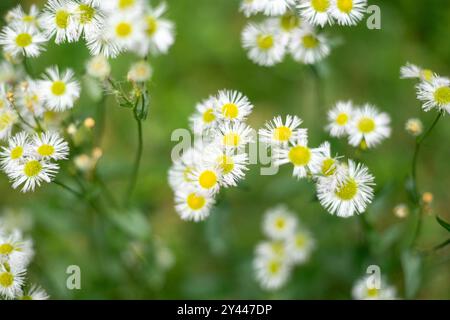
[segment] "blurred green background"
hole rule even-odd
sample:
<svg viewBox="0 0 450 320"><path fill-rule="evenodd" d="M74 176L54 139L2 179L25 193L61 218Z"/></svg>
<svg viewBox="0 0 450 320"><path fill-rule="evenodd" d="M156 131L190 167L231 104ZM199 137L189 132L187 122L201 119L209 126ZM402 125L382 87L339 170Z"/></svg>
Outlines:
<svg viewBox="0 0 450 320"><path fill-rule="evenodd" d="M391 213L395 204L408 201L404 186L412 157L414 141L404 130L405 121L411 117L420 117L426 126L434 119L435 112L423 113L415 96L414 81L399 80L399 68L408 61L431 69L442 75L450 76L450 45L449 39L450 2L445 0L411 1L368 1L381 7L382 30L368 30L364 22L355 28L327 27L325 33L341 42L319 67L322 76L319 82L309 67L298 64L289 59L274 68L262 68L249 61L240 44L240 32L248 21L238 10L239 0L169 0L168 18L177 24L176 42L168 55L150 59L155 71L152 83L150 116L144 125L145 150L137 189L133 200L138 213L121 213L113 218L92 213L87 206L54 185L46 185L33 194L23 195L11 189L5 175L0 176L0 204L4 215L33 220L28 232L35 242L36 254L29 273L31 279L39 283L56 299L243 298L347 299L351 297L351 287L370 264L377 264L389 281L397 287L400 297L404 297L404 272L400 259L402 247L412 234L414 218L399 219ZM181 221L174 210L172 193L167 183L167 172L171 163L171 134L174 129L188 127L188 118L197 102L222 88L236 89L247 95L256 107L248 122L256 129L276 115L296 114L304 120L304 126L310 129L310 144L317 145L328 138L323 129L326 122L326 111L337 101L351 99L358 105L369 101L392 116L393 136L379 147L362 155L362 160L376 177L377 195L366 214L375 227L369 252L363 245L363 236L358 218L342 219L328 214L314 199L315 190L311 183L294 180L287 165L275 176L259 176L259 166L253 166L242 187L225 190L221 203L206 222L196 224ZM318 245L309 263L295 269L292 279L284 288L273 294L262 291L254 279L251 264L255 245L262 239L261 219L265 210L279 203L286 203L313 233ZM419 167L419 187L434 194L432 213L426 215L418 247L425 250L445 240L449 234L435 222L434 213L450 220L448 201L450 177L448 144L450 133L449 119L445 116L423 147ZM120 195L130 172L136 147L135 124L129 111L117 107L113 97L108 97L106 134L102 144L104 154L98 168L113 193ZM425 258L418 298L450 299L449 247ZM53 45L40 57L30 62L37 75L51 64L73 68L81 78L89 53L81 42L57 47ZM82 290L66 289L66 267L79 264L82 274ZM85 94L74 112L81 119L96 115L96 103ZM115 78L124 78L128 67L136 58L129 54L112 61ZM333 151L351 158L357 156L344 140L331 140ZM0 15L19 3L26 8L33 3L43 6L44 1L19 1L1 0ZM317 100L317 88L320 93L321 102Z"/></svg>

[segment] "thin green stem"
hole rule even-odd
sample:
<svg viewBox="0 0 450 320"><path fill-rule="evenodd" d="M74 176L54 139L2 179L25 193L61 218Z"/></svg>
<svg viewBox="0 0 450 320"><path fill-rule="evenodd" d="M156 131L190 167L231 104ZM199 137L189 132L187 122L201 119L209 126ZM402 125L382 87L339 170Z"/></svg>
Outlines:
<svg viewBox="0 0 450 320"><path fill-rule="evenodd" d="M323 83L322 78L319 71L316 66L312 65L310 67L312 73L314 77L315 85L314 83L316 98L315 96L316 108L316 113L318 114L322 112L324 107L323 96Z"/></svg>
<svg viewBox="0 0 450 320"><path fill-rule="evenodd" d="M33 130L34 132L36 128L24 119L23 117L17 108L14 102L15 101L12 101L10 102L13 107L14 110L22 123Z"/></svg>
<svg viewBox="0 0 450 320"><path fill-rule="evenodd" d="M59 186L75 196L81 199L85 198L84 197L82 193L76 190L57 180L54 180L53 182L54 184Z"/></svg>
<svg viewBox="0 0 450 320"><path fill-rule="evenodd" d="M138 146L134 164L132 173L127 190L127 191L124 203L126 207L128 205L136 185L142 156L143 146L143 144L142 119L141 121L135 114L135 119L137 124L138 142Z"/></svg>

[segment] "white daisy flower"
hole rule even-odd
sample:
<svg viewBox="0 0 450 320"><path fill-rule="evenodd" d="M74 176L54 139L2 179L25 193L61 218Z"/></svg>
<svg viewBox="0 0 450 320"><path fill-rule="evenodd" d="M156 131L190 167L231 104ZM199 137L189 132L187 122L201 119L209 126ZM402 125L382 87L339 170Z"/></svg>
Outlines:
<svg viewBox="0 0 450 320"><path fill-rule="evenodd" d="M208 134L210 130L215 128L217 124L217 117L214 111L215 103L215 97L212 96L207 99L196 105L196 111L190 118L190 126L193 132L197 135L201 135L204 133Z"/></svg>
<svg viewBox="0 0 450 320"><path fill-rule="evenodd" d="M306 20L313 25L318 25L322 27L327 23L331 25L333 24L333 20L331 14L332 4L332 0L300 0L300 4L297 6L300 11L300 15Z"/></svg>
<svg viewBox="0 0 450 320"><path fill-rule="evenodd" d="M423 81L417 85L417 98L424 103L423 104L422 107L424 111L429 111L434 108L438 109L440 111L444 110L448 113L450 113L450 79L442 77L435 77L430 81Z"/></svg>
<svg viewBox="0 0 450 320"><path fill-rule="evenodd" d="M363 19L365 12L366 12L367 0L331 0L331 16L336 20L339 25L349 26L353 26Z"/></svg>
<svg viewBox="0 0 450 320"><path fill-rule="evenodd" d="M330 144L327 140L319 146L320 152L320 156L319 165L313 168L312 173L319 177L329 177L333 176L340 181L345 177L346 171L343 166L339 164L338 156L331 156L331 148Z"/></svg>
<svg viewBox="0 0 450 320"><path fill-rule="evenodd" d="M263 220L263 224L262 228L266 236L272 239L277 240L284 240L288 238L294 234L297 227L298 221L294 213L290 212L286 206L282 205L279 205L275 207L270 209L266 212Z"/></svg>
<svg viewBox="0 0 450 320"><path fill-rule="evenodd" d="M4 107L0 109L0 140L2 140L6 139L10 137L13 126L18 122L18 118L17 113L12 110L9 106L5 105Z"/></svg>
<svg viewBox="0 0 450 320"><path fill-rule="evenodd" d="M42 26L45 31L47 38L51 38L55 35L55 43L60 44L66 41L71 42L78 40L79 36L79 30L74 18L74 4L72 1L64 0L49 0L42 15Z"/></svg>
<svg viewBox="0 0 450 320"><path fill-rule="evenodd" d="M248 169L248 165L249 161L248 156L246 153L233 152L235 151L227 148L223 148L213 144L205 149L205 157L214 165L219 167L222 173L221 185L225 187L237 186L237 183L245 177L245 173Z"/></svg>
<svg viewBox="0 0 450 320"><path fill-rule="evenodd" d="M361 109L355 110L351 123L348 128L349 140L349 144L356 147L360 146L362 149L375 147L377 145L383 140L389 137L391 132L390 123L390 116L386 113L381 113L373 106L367 104Z"/></svg>
<svg viewBox="0 0 450 320"><path fill-rule="evenodd" d="M24 240L20 232L17 230L8 235L0 235L0 264L4 263L8 263L11 265L26 267L31 260L34 254L31 240L25 239ZM14 261L11 263L9 262Z"/></svg>
<svg viewBox="0 0 450 320"><path fill-rule="evenodd" d="M37 29L21 24L22 25L5 26L0 36L0 45L4 46L4 51L9 54L15 57L21 55L28 57L38 57L43 49L43 44L47 41L46 37L41 34Z"/></svg>
<svg viewBox="0 0 450 320"><path fill-rule="evenodd" d="M328 113L328 118L329 124L325 127L332 137L341 137L347 134L352 118L354 110L353 104L351 101L343 102L341 101L336 103L336 104Z"/></svg>
<svg viewBox="0 0 450 320"><path fill-rule="evenodd" d="M231 149L242 149L246 147L249 143L253 142L253 129L248 126L244 123L239 122L235 122L231 123L226 122L220 124L216 131L215 135L217 143L224 148Z"/></svg>
<svg viewBox="0 0 450 320"><path fill-rule="evenodd" d="M322 206L328 210L332 214L336 214L340 217L346 218L354 215L363 213L368 205L373 200L373 195L374 177L369 173L368 169L364 165L355 163L351 160L349 160L346 178L344 182L338 183L332 178L322 178L317 181L317 196Z"/></svg>
<svg viewBox="0 0 450 320"><path fill-rule="evenodd" d="M137 52L142 56L146 56L150 52L154 54L163 54L167 53L170 47L174 44L175 38L174 24L168 20L161 17L166 11L167 7L165 3L161 3L160 5L154 8L148 8L145 13L144 19L145 25L145 39L141 42Z"/></svg>
<svg viewBox="0 0 450 320"><path fill-rule="evenodd" d="M411 135L416 137L422 134L423 132L423 125L421 120L417 118L410 118L412 119L408 119L405 125L405 130Z"/></svg>
<svg viewBox="0 0 450 320"><path fill-rule="evenodd" d="M14 65L10 62L5 60L0 62L0 83L6 83L10 84L20 81L17 79L21 79L25 76L22 69L16 69ZM2 108L1 101L4 97L0 97L0 109Z"/></svg>
<svg viewBox="0 0 450 320"><path fill-rule="evenodd" d="M294 12L287 12L287 13L279 17L272 19L271 19L279 29L282 32L288 35L291 35L292 31L293 31L300 28L301 27L308 27L306 21L302 21L300 17Z"/></svg>
<svg viewBox="0 0 450 320"><path fill-rule="evenodd" d="M240 9L239 9L246 17L250 17L252 15L256 14L261 11L262 11L264 3L267 0L242 0L240 5Z"/></svg>
<svg viewBox="0 0 450 320"><path fill-rule="evenodd" d="M88 74L92 77L102 80L108 78L111 73L111 67L106 57L102 55L98 55L93 57L87 62L86 66L86 70Z"/></svg>
<svg viewBox="0 0 450 320"><path fill-rule="evenodd" d="M287 260L275 257L256 256L253 262L253 267L255 271L256 278L260 284L263 289L270 290L276 290L283 286L287 281L289 279L291 267Z"/></svg>
<svg viewBox="0 0 450 320"><path fill-rule="evenodd" d="M301 264L306 262L310 258L311 253L315 246L315 242L313 238L309 232L303 229L296 232L287 239L286 248L289 258L293 264Z"/></svg>
<svg viewBox="0 0 450 320"><path fill-rule="evenodd" d="M139 14L133 13L124 14L122 13L117 13L109 15L106 23L105 30L106 34L106 38L124 48L128 50L133 50L139 47L144 40L145 42L145 26Z"/></svg>
<svg viewBox="0 0 450 320"><path fill-rule="evenodd" d="M16 105L21 107L27 116L24 117L30 122L34 122L34 117L41 117L46 110L44 106L44 99L42 95L41 89L38 82L32 79L28 79L20 85L17 89L15 93Z"/></svg>
<svg viewBox="0 0 450 320"><path fill-rule="evenodd" d="M37 185L38 188L43 182L50 183L60 168L57 164L51 163L45 160L31 157L29 157L22 163L18 165L10 171L9 175L12 182L12 186L15 190L22 185L21 191L25 193L29 191L34 191Z"/></svg>
<svg viewBox="0 0 450 320"><path fill-rule="evenodd" d="M376 284L371 283L370 278L366 276L358 280L357 280L352 289L352 293L353 299L360 300L392 300L396 299L396 291L395 287L388 285L386 281L382 279L378 289Z"/></svg>
<svg viewBox="0 0 450 320"><path fill-rule="evenodd" d="M137 62L132 65L127 75L128 82L129 81L141 83L146 82L151 78L153 71L150 65L147 61L143 60L138 62Z"/></svg>
<svg viewBox="0 0 450 320"><path fill-rule="evenodd" d="M78 3L74 4L73 15L74 21L78 28L77 35L79 36L84 34L85 39L89 40L91 35L100 32L103 27L104 19L104 15L95 0L82 0Z"/></svg>
<svg viewBox="0 0 450 320"><path fill-rule="evenodd" d="M101 55L107 58L115 58L126 49L121 45L111 36L111 32L105 32L101 30L88 36L86 40L86 44L89 50L91 55L97 56Z"/></svg>
<svg viewBox="0 0 450 320"><path fill-rule="evenodd" d="M401 67L400 72L400 78L403 79L413 78L420 79L423 81L430 81L436 76L434 72L433 71L429 69L425 69L416 65L412 64L408 62L406 65Z"/></svg>
<svg viewBox="0 0 450 320"><path fill-rule="evenodd" d="M202 160L202 155L197 147L193 147L184 152L180 159L177 159L169 170L169 183L173 190L183 189L190 185L191 185L195 182L191 177L192 172L198 165Z"/></svg>
<svg viewBox="0 0 450 320"><path fill-rule="evenodd" d="M259 130L260 141L273 145L286 145L290 142L295 140L299 133L299 128L302 123L302 120L296 116L287 115L285 122L280 115L276 117L271 121L270 121L265 124L265 128Z"/></svg>
<svg viewBox="0 0 450 320"><path fill-rule="evenodd" d="M22 294L19 298L19 300L47 300L50 298L46 291L42 288L36 285L32 285L30 289L22 293Z"/></svg>
<svg viewBox="0 0 450 320"><path fill-rule="evenodd" d="M220 185L222 184L222 172L219 166L209 161L204 160L201 164L197 165L197 167L193 168L191 172L189 172L188 179L194 182L192 183L196 186L202 191L207 192L214 194L218 193L220 189Z"/></svg>
<svg viewBox="0 0 450 320"><path fill-rule="evenodd" d="M71 69L67 69L62 75L57 67L52 67L47 69L43 80L39 83L48 108L53 111L61 112L72 108L80 95L80 84L74 78L74 73Z"/></svg>
<svg viewBox="0 0 450 320"><path fill-rule="evenodd" d="M13 10L9 11L6 18L9 24L22 24L28 26L37 30L40 28L41 23L39 13L40 13L38 8L36 5L32 4L28 13L24 11L21 5L16 6Z"/></svg>
<svg viewBox="0 0 450 320"><path fill-rule="evenodd" d="M307 129L299 129L299 132L295 140L286 147L277 147L273 149L274 154L273 155L274 161L277 166L290 163L294 166L293 176L299 178L306 178L311 172L315 172L320 165L321 155L321 150L318 148L308 148L308 140Z"/></svg>
<svg viewBox="0 0 450 320"><path fill-rule="evenodd" d="M330 53L330 47L326 38L322 35L317 33L309 28L296 29L292 34L289 45L289 51L295 61L304 63L305 64L313 64L322 60L327 57Z"/></svg>
<svg viewBox="0 0 450 320"><path fill-rule="evenodd" d="M67 159L69 152L69 145L65 140L61 138L59 134L55 132L45 132L40 134L36 134L32 137L32 141L30 147L34 151L35 155L43 159L47 160L51 159L56 160L63 160Z"/></svg>
<svg viewBox="0 0 450 320"><path fill-rule="evenodd" d="M259 24L249 23L244 29L242 33L242 43L245 50L246 48L249 59L261 66L272 66L281 62L282 62L286 52L286 47L288 39L281 34L278 29L274 27L271 23L263 23Z"/></svg>
<svg viewBox="0 0 450 320"><path fill-rule="evenodd" d="M203 191L201 191L193 187L188 188L181 188L177 190L175 202L176 202L175 208L178 213L183 220L193 221L197 222L205 220L209 215L212 207L215 201L211 193Z"/></svg>
<svg viewBox="0 0 450 320"><path fill-rule="evenodd" d="M144 9L144 4L143 0L109 0L107 1L98 1L102 9L108 12L109 13L113 13L117 12L121 14L136 13L142 13Z"/></svg>
<svg viewBox="0 0 450 320"><path fill-rule="evenodd" d="M296 2L296 0L265 0L261 1L261 11L265 14L263 15L273 16L277 16L285 14L286 12L295 6Z"/></svg>
<svg viewBox="0 0 450 320"><path fill-rule="evenodd" d="M0 162L1 166L6 172L10 172L10 169L17 167L20 163L24 161L25 156L29 154L30 145L29 144L29 137L26 132L22 131L9 139L8 143L8 147L2 147L2 151L0 153Z"/></svg>
<svg viewBox="0 0 450 320"><path fill-rule="evenodd" d="M5 265L0 265L0 295L8 299L14 299L20 292L21 288L24 283L25 272L27 272L22 268L11 265L8 269Z"/></svg>
<svg viewBox="0 0 450 320"><path fill-rule="evenodd" d="M216 98L215 105L215 111L217 118L222 120L229 121L244 121L251 112L253 107L248 98L241 93L237 91L225 90L220 90Z"/></svg>
<svg viewBox="0 0 450 320"><path fill-rule="evenodd" d="M256 256L270 258L286 259L288 258L287 254L286 241L282 240L274 240L270 241L264 241L260 243L256 246L255 253Z"/></svg>

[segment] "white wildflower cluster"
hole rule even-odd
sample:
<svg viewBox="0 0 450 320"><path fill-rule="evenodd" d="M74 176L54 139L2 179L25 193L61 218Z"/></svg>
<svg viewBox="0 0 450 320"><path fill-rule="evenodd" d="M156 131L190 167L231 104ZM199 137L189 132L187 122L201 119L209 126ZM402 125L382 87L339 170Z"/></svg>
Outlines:
<svg viewBox="0 0 450 320"><path fill-rule="evenodd" d="M400 69L400 74L402 79L406 79L411 78L421 80L416 86L417 99L422 102L422 109L427 112L433 109L435 109L441 112L446 112L450 114L450 79L447 77L443 77L433 72L432 70L423 68L413 64L408 63Z"/></svg>
<svg viewBox="0 0 450 320"><path fill-rule="evenodd" d="M267 17L260 23L250 22L244 29L242 33L242 43L247 52L249 59L261 66L272 66L283 61L286 55L290 54L295 61L306 64L315 64L328 56L331 50L329 39L316 29L319 27L323 27L327 24L332 25L335 21L340 25L354 26L363 18L367 5L366 0L242 0L240 9L247 17L257 14L261 14Z"/></svg>
<svg viewBox="0 0 450 320"><path fill-rule="evenodd" d="M302 120L294 116L287 116L285 120L278 116L266 124L265 128L259 130L260 140L271 146L272 154L272 162L277 166L288 164L293 166L293 176L299 179L308 178L316 183L317 196L322 206L332 214L336 214L340 217L349 217L364 212L368 204L372 201L373 193L374 178L365 165L358 164L351 160L344 162L339 156L332 156L330 142L324 142L317 148L311 148L308 144L308 130L300 127Z"/></svg>
<svg viewBox="0 0 450 320"><path fill-rule="evenodd" d="M192 130L196 137L194 147L184 151L180 158L175 161L169 172L169 182L174 191L176 199L176 209L182 219L186 220L201 221L208 217L215 202L215 197L222 188L234 187L244 178L249 164L249 158L246 148L249 143L253 142L252 130L245 122L254 107L247 97L236 91L222 90L215 95L198 104L195 112L190 118Z"/></svg>
<svg viewBox="0 0 450 320"><path fill-rule="evenodd" d="M392 300L396 299L396 291L395 287L389 285L385 280L386 279L381 279L380 283L378 284L373 281L372 277L366 276L356 281L353 287L352 292L353 299L358 300Z"/></svg>
<svg viewBox="0 0 450 320"><path fill-rule="evenodd" d="M174 27L173 23L162 17L166 10L165 3L155 6L148 5L148 1L140 0L110 0L106 1L90 0L49 0L42 13L36 6L32 6L28 14L19 6L12 10L7 15L8 25L4 27L0 36L0 43L3 47L5 52L11 56L36 57L42 52L46 43L52 39L58 44L66 42L76 42L83 39L92 55L102 55L106 57L115 57L124 51L130 51L144 57L150 54L165 54L174 42Z"/></svg>
<svg viewBox="0 0 450 320"><path fill-rule="evenodd" d="M17 230L8 230L0 225L0 299L37 300L45 300L49 298L46 292L41 288L35 285L28 285L26 282L26 274L28 266L32 259L34 254L32 241L24 238L21 232Z"/></svg>
<svg viewBox="0 0 450 320"><path fill-rule="evenodd" d="M308 261L315 246L315 242L310 233L304 226L300 224L295 214L289 211L287 207L283 205L278 206L268 210L264 216L262 228L265 235L269 239L259 243L255 250L255 257L253 263L256 277L262 288L269 290L276 290L283 286L289 278L293 267L304 264Z"/></svg>
<svg viewBox="0 0 450 320"><path fill-rule="evenodd" d="M390 137L391 131L390 125L391 119L387 113L381 112L374 106L366 104L361 107L355 107L351 101L339 101L328 113L328 123L326 129L332 137L342 137L347 136L349 144L355 147L359 147L364 150L368 148L372 148L377 146L385 139Z"/></svg>

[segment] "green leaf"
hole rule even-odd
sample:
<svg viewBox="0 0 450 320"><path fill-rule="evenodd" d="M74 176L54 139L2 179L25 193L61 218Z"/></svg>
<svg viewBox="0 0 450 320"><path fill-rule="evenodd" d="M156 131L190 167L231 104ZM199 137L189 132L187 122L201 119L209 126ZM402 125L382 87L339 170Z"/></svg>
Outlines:
<svg viewBox="0 0 450 320"><path fill-rule="evenodd" d="M409 250L407 250L402 253L401 259L403 270L404 275L405 291L405 299L412 299L416 296L421 284L422 280L422 256L416 252Z"/></svg>
<svg viewBox="0 0 450 320"><path fill-rule="evenodd" d="M438 216L436 216L436 219L439 224L448 231L450 232L450 223L447 222L442 219Z"/></svg>

